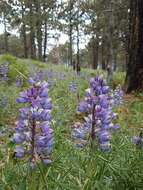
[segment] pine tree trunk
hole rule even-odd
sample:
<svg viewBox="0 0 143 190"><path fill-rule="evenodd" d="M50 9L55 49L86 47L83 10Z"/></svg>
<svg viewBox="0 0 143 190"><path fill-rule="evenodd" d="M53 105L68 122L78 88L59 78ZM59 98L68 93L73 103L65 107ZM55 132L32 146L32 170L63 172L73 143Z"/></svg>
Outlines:
<svg viewBox="0 0 143 190"><path fill-rule="evenodd" d="M142 91L143 89L143 1L141 0L133 0L135 1L130 0L130 30L129 49L129 58L127 66L127 71L126 80L125 84L126 92L129 93L133 91Z"/></svg>
<svg viewBox="0 0 143 190"><path fill-rule="evenodd" d="M93 42L92 49L93 57L93 61L92 68L96 70L98 66L98 56L99 50L98 52L99 46L98 39L95 39L93 36L93 40L92 44Z"/></svg>
<svg viewBox="0 0 143 190"><path fill-rule="evenodd" d="M105 47L106 45L105 40L105 36L103 35L102 41L101 54L102 59L101 62L103 71L104 70L106 70L106 54Z"/></svg>
<svg viewBox="0 0 143 190"><path fill-rule="evenodd" d="M38 50L38 56L39 60L42 60L42 34L43 36L42 32L42 28L41 13L41 9L39 1L37 0L35 4L36 8L36 13L37 17L36 21L37 19L36 26L37 32L37 36Z"/></svg>
<svg viewBox="0 0 143 190"><path fill-rule="evenodd" d="M5 48L5 53L7 53L9 48L8 47L8 35L6 22L5 15L4 13L3 18L4 30L4 34Z"/></svg>
<svg viewBox="0 0 143 190"><path fill-rule="evenodd" d="M77 74L79 74L81 69L80 68L80 57L79 52L80 54L79 45L79 41L80 43L79 38L80 34L79 33L79 0L78 2L78 6L77 19L76 29L77 31L77 66L76 71L77 69Z"/></svg>
<svg viewBox="0 0 143 190"><path fill-rule="evenodd" d="M30 55L32 59L35 59L36 58L36 54L35 39L34 24L33 21L33 9L32 4L33 3L29 2L30 14Z"/></svg>
<svg viewBox="0 0 143 190"><path fill-rule="evenodd" d="M23 3L21 3L22 12L21 10L22 14L21 12L22 16L22 21L23 23L22 30L23 42L24 46L24 57L27 58L28 56L27 42L26 29L25 20L24 15L25 9Z"/></svg>
<svg viewBox="0 0 143 190"><path fill-rule="evenodd" d="M79 28L77 23L77 61L76 70L78 75L80 72L80 61L79 50L80 52L79 47Z"/></svg>
<svg viewBox="0 0 143 190"><path fill-rule="evenodd" d="M44 48L43 61L46 62L46 58L47 44L47 39L48 35L47 30L47 19L45 19L44 28Z"/></svg>
<svg viewBox="0 0 143 190"><path fill-rule="evenodd" d="M115 48L113 51L113 71L116 71L117 67L117 53Z"/></svg>
<svg viewBox="0 0 143 190"><path fill-rule="evenodd" d="M70 5L68 6L70 6L69 21L69 63L72 67L73 63L73 56L72 43L73 43L72 36L73 29L72 18L72 13L73 5L72 0L70 0Z"/></svg>

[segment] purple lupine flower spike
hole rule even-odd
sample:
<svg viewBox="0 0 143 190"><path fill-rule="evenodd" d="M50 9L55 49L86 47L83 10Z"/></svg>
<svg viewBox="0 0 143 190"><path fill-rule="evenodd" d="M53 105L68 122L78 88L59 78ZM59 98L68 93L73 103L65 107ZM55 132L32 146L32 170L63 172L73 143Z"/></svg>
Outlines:
<svg viewBox="0 0 143 190"><path fill-rule="evenodd" d="M115 119L116 119L117 114L112 111L112 107L113 105L111 100L110 89L103 77L94 77L96 78L91 78L90 83L90 88L86 90L86 96L84 100L79 104L78 108L78 112L84 113L86 116L84 124L81 123L80 127L77 129L73 129L72 134L73 137L77 139L81 141L81 145L82 144L82 140L86 140L90 139L85 137L91 137L91 141L97 141L99 148L103 151L109 151L111 148L110 140L112 136L111 132L116 130L119 129L119 125L111 122Z"/></svg>
<svg viewBox="0 0 143 190"><path fill-rule="evenodd" d="M15 156L19 158L23 158L26 155L30 157L31 165L35 166L37 161L41 159L43 162L47 164L51 162L50 157L53 145L53 131L51 127L51 111L52 107L51 100L48 95L48 84L45 82L36 81L30 77L29 81L31 85L29 89L25 91L20 93L20 97L17 99L17 103L26 103L27 105L28 106L20 109L19 119L16 123L16 132L13 137L13 141L17 144L15 152Z"/></svg>

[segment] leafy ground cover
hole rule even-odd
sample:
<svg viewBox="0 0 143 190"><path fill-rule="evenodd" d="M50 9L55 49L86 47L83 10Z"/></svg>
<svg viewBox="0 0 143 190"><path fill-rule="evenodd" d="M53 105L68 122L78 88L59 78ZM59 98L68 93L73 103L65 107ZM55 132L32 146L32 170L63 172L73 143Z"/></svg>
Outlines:
<svg viewBox="0 0 143 190"><path fill-rule="evenodd" d="M24 76L22 76L21 72L17 72L17 75L24 77L25 83L18 88L15 81L10 82L6 81L1 81L0 88L0 190L41 190L45 189L52 190L119 190L141 190L143 185L143 158L142 149L135 146L132 142L132 137L135 135L139 135L140 129L143 125L143 98L142 94L136 95L125 95L123 105L115 109L118 114L118 122L121 127L117 134L115 134L112 140L112 152L104 153L97 149L91 150L89 146L83 149L77 148L71 138L71 129L73 124L81 119L76 113L78 103L84 96L90 77L102 73L101 71L83 70L80 76L76 76L71 69L61 66L48 65L36 61L28 60L22 60L16 59L17 65L26 65L27 70ZM29 74L33 76L36 72L42 72L41 77L49 82L50 86L49 94L52 99L53 109L52 113L53 117L54 141L54 145L52 153L52 163L48 166L46 166L41 163L35 169L31 169L26 161L17 159L14 156L14 152L15 144L11 141L14 131L15 125L18 115L18 110L20 106L15 101L21 91L27 87L26 78ZM114 77L114 85L123 82L124 73L117 73ZM72 92L69 86L73 80L77 85L77 93Z"/></svg>

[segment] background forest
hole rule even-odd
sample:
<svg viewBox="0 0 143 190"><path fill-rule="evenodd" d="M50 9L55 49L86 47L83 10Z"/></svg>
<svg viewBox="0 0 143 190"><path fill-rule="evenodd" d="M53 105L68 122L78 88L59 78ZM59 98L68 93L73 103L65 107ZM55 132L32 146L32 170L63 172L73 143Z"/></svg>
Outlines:
<svg viewBox="0 0 143 190"><path fill-rule="evenodd" d="M43 0L30 0L32 1L24 0L1 0L0 5L1 11L1 27L3 24L3 32L0 36L0 53L10 53L18 57L31 58L56 64L62 64L73 65L76 63L82 67L86 67L95 69L99 68L106 69L107 65L111 64L114 70L118 69L124 71L126 66L128 51L128 42L129 34L128 30L129 14L129 1L125 2L121 0L113 1L115 0L105 0L107 1L99 0L77 0L79 1L71 0L49 0L51 1Z"/></svg>
<svg viewBox="0 0 143 190"><path fill-rule="evenodd" d="M0 0L0 190L143 190L143 185L143 0Z"/></svg>

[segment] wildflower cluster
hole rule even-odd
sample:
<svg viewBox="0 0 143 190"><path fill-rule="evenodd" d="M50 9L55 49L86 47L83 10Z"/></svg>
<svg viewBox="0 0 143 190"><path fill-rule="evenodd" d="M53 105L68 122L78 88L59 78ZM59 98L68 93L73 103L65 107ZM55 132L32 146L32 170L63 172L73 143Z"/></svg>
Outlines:
<svg viewBox="0 0 143 190"><path fill-rule="evenodd" d="M118 86L117 87L113 92L112 95L112 99L113 101L112 102L114 107L117 107L123 103L123 96L124 94L122 89L120 85Z"/></svg>
<svg viewBox="0 0 143 190"><path fill-rule="evenodd" d="M15 151L15 156L19 158L24 158L22 157L28 156L30 157L30 161L32 165L35 165L38 160L42 160L43 162L47 164L51 162L50 158L51 150L52 152L53 140L53 131L51 127L51 121L52 119L50 114L51 112L52 107L51 100L48 95L48 84L45 82L40 82L36 81L31 78L30 77L29 83L30 81L31 87L27 90L25 91L20 93L20 97L17 99L17 103L25 103L26 107L22 108L18 111L20 111L19 119L16 123L16 132L13 137L14 142L17 144Z"/></svg>
<svg viewBox="0 0 143 190"><path fill-rule="evenodd" d="M77 83L73 81L69 84L69 90L74 93L78 92L77 91Z"/></svg>
<svg viewBox="0 0 143 190"><path fill-rule="evenodd" d="M18 76L17 75L16 81L16 85L17 87L21 87L23 84L23 78Z"/></svg>
<svg viewBox="0 0 143 190"><path fill-rule="evenodd" d="M132 142L139 148L143 148L143 130L141 127L140 131L139 136L135 136L132 138Z"/></svg>
<svg viewBox="0 0 143 190"><path fill-rule="evenodd" d="M8 68L9 64L10 63L6 62L0 65L0 77L2 81L7 81L8 80L8 76L9 66Z"/></svg>
<svg viewBox="0 0 143 190"><path fill-rule="evenodd" d="M113 120L116 119L117 114L112 111L112 106L109 86L107 86L106 81L101 77L95 77L97 78L92 78L90 81L90 88L86 90L86 96L84 100L79 104L78 108L78 112L83 113L85 113L86 117L85 118L85 122L83 123L79 126L73 129L72 134L73 138L77 140L78 139L79 144L77 145L82 146L84 141L84 145L85 143L85 139L87 142L90 136L92 143L95 139L99 146L102 151L109 151L111 146L110 143L111 135L113 130L119 129L119 125L113 123Z"/></svg>

